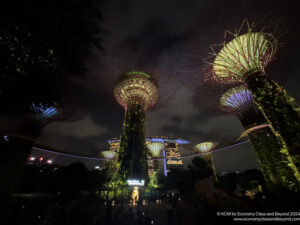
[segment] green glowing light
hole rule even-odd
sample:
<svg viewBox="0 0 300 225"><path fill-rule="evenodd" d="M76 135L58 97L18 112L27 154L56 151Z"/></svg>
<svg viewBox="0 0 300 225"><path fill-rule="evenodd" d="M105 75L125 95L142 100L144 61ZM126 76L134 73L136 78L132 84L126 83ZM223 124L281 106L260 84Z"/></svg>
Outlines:
<svg viewBox="0 0 300 225"><path fill-rule="evenodd" d="M158 96L158 89L156 80L149 75L139 71L130 71L120 76L117 82L115 87L114 94L116 99L125 109L131 105L141 105L145 109L149 108L156 103Z"/></svg>
<svg viewBox="0 0 300 225"><path fill-rule="evenodd" d="M214 146L215 148L216 143L212 142L203 142L201 143L200 143L196 145L195 146L196 149L201 152L204 153L211 151L213 148Z"/></svg>
<svg viewBox="0 0 300 225"><path fill-rule="evenodd" d="M110 151L103 151L102 154L106 159L111 159L115 158L116 154L116 152Z"/></svg>
<svg viewBox="0 0 300 225"><path fill-rule="evenodd" d="M148 144L147 145L148 149L149 149L154 157L159 157L160 153L164 146L162 143L150 143Z"/></svg>
<svg viewBox="0 0 300 225"><path fill-rule="evenodd" d="M277 48L277 44L276 40L272 35L264 33L253 33L249 31L248 33L238 36L237 36L231 41L223 46L223 47L220 51L216 56L213 64L213 68L214 74L216 79L224 79L228 81L242 81L249 74L253 72L264 72L265 67L272 59L275 53Z"/></svg>
<svg viewBox="0 0 300 225"><path fill-rule="evenodd" d="M152 77L150 75L142 71L138 71L132 70L133 71L126 72L125 75L142 75L150 79Z"/></svg>

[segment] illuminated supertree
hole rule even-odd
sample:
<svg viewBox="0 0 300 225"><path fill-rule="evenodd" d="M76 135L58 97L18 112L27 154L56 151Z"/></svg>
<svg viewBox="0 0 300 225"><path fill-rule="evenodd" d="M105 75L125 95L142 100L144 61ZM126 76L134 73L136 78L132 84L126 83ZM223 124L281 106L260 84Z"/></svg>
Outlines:
<svg viewBox="0 0 300 225"><path fill-rule="evenodd" d="M32 103L32 106L31 104L30 108L34 113L37 118L41 120L46 120L58 114L58 110L57 107L53 106L47 106L40 103L39 105Z"/></svg>
<svg viewBox="0 0 300 225"><path fill-rule="evenodd" d="M214 142L203 142L194 146L196 150L196 151L200 152L202 157L206 162L212 170L215 178L217 181L216 170L216 169L213 162L213 156L211 152L216 146L218 144Z"/></svg>
<svg viewBox="0 0 300 225"><path fill-rule="evenodd" d="M159 161L157 160L155 160L155 158L158 158L161 154L162 149L164 148L164 144L162 143L151 143L147 144L147 147L150 151L152 155L152 157L149 157L148 164L148 170L149 182L148 187L150 187L157 188L159 184L158 185L159 167ZM154 157L154 160L153 159Z"/></svg>
<svg viewBox="0 0 300 225"><path fill-rule="evenodd" d="M147 146L154 158L155 157L159 157L164 146L162 143L151 143L147 144Z"/></svg>
<svg viewBox="0 0 300 225"><path fill-rule="evenodd" d="M266 121L253 102L252 94L250 92L245 86L238 86L233 88L232 88L221 97L220 104L224 107L229 107L238 112L240 120L247 131L249 130L248 136L251 142L257 159L269 190L274 191L281 186L282 187L295 189L297 187L292 187L294 183L298 182L295 176L295 169L291 169L287 163L292 163L289 154L281 151L281 146L278 142L275 135L274 135L269 127L265 127L262 129L253 129L266 123Z"/></svg>
<svg viewBox="0 0 300 225"><path fill-rule="evenodd" d="M225 83L243 82L251 92L255 103L264 116L282 146L282 150L289 151L297 168L299 168L300 138L300 117L295 109L297 105L293 99L274 81L267 77L265 70L266 65L272 60L277 49L278 41L272 34L261 31L256 32L254 26L250 26L247 22L247 32L241 35L241 30L233 34L233 39L227 43L222 45L220 52L212 52L215 57L213 64L213 74L214 80Z"/></svg>
<svg viewBox="0 0 300 225"><path fill-rule="evenodd" d="M112 160L116 157L117 153L113 151L102 151L102 154L105 159Z"/></svg>
<svg viewBox="0 0 300 225"><path fill-rule="evenodd" d="M119 168L119 173L121 180L132 179L140 179L144 180L146 178L147 164L147 151L145 141L145 111L156 103L158 96L158 86L156 80L146 73L139 71L131 71L121 75L117 80L114 92L115 97L119 104L123 106L125 110L125 118L123 124L123 129L121 139L120 148L118 154L117 165Z"/></svg>
<svg viewBox="0 0 300 225"><path fill-rule="evenodd" d="M296 103L277 83L267 77L265 71L265 67L273 58L278 46L278 42L272 34L261 31L256 32L254 25L250 26L248 23L244 23L248 25L245 33L241 35L242 26L240 30L235 33L226 32L233 35L233 39L227 43L221 44L221 50L217 52L213 49L214 60L212 64L212 75L215 81L222 83L243 83L251 93L253 97L253 101L262 114L265 118L275 136L276 137L272 139L276 142L277 150L279 146L281 156L280 165L278 170L290 170L289 176L281 179L285 184L284 186L293 191L298 191L300 179L298 159L299 158L300 138L300 117L295 109ZM260 149L262 151L262 143L259 141Z"/></svg>
<svg viewBox="0 0 300 225"><path fill-rule="evenodd" d="M290 155L285 151L281 151L281 146L278 142L276 137L271 130L264 117L254 104L252 95L248 89L243 85L239 85L235 86L231 85L226 86L214 83L210 85L204 84L198 87L196 97L194 98L196 105L232 114L236 116L241 122L246 131L242 134L246 134L249 138L261 170L264 176L268 190L276 193L280 189L297 189L296 185L298 180L295 174L295 168L290 167L288 163L292 163Z"/></svg>

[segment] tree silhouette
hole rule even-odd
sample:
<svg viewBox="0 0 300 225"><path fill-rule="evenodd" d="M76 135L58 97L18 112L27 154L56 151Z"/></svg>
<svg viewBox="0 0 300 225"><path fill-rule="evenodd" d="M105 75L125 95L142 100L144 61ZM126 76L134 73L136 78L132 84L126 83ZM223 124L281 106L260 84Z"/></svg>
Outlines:
<svg viewBox="0 0 300 225"><path fill-rule="evenodd" d="M93 46L103 51L101 36L103 32L101 25L100 4L95 0L82 1L78 0L69 0L65 1L53 0L38 1L34 0L25 1L14 0L0 6L0 102L3 107L0 108L0 113L15 117L20 117L19 129L15 132L34 137L39 136L41 128L38 121L32 119L27 113L31 111L30 107L32 103L50 106L59 103L61 96L61 90L65 84L67 76L72 75L86 76L87 72L85 63ZM12 139L7 143L1 138L0 142L1 151L6 152L7 158L0 161L3 166L0 176L5 197L4 188L11 189L11 183L15 183L30 152L32 144L28 141ZM17 159L8 153L18 154Z"/></svg>

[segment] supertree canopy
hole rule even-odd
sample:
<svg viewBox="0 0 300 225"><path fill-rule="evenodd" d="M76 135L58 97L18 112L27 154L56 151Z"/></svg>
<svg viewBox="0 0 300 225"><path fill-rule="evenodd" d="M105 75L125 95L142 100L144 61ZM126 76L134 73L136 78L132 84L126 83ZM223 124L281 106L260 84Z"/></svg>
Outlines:
<svg viewBox="0 0 300 225"><path fill-rule="evenodd" d="M239 118L245 129L248 129L255 126L262 124L266 124L266 122L263 116L259 111L255 105L253 101L253 97L251 93L246 87L245 85L236 85L225 91L225 93L220 97L219 102L219 107L221 110L229 112L235 115Z"/></svg>
<svg viewBox="0 0 300 225"><path fill-rule="evenodd" d="M139 71L131 71L121 75L117 81L114 92L115 97L119 104L123 106L125 110L125 118L123 124L123 128L117 162L118 171L121 179L124 181L129 178L132 179L145 179L147 171L147 150L145 142L145 110L155 104L158 97L158 86L156 80L146 73Z"/></svg>
<svg viewBox="0 0 300 225"><path fill-rule="evenodd" d="M157 84L156 80L149 75L143 72L139 71L132 71L122 74L117 81L114 92L115 97L121 106L122 106L126 109L132 105L139 105L145 109L145 110L155 104L157 100L158 96L158 91Z"/></svg>
<svg viewBox="0 0 300 225"><path fill-rule="evenodd" d="M282 175L281 181L285 187L294 191L299 191L299 184L300 180L299 167L300 131L300 118L295 109L295 103L277 83L267 77L265 71L265 66L272 60L277 48L278 41L272 34L263 32L254 32L254 27L248 26L248 31L241 35L239 33L233 34L233 39L227 43L224 43L220 51L213 53L215 57L213 64L213 76L214 80L222 83L229 83L242 82L252 94L253 101L269 125L273 135L267 132L264 140L259 141L253 139L262 138L264 136L251 132L254 144L259 143L259 152L264 152L268 150L268 146L273 146L273 156L277 158L280 154L281 167L277 167L277 172L281 170L277 178ZM277 143L273 145L267 144L268 141ZM272 164L272 159L264 158ZM263 165L266 161L264 160L259 163ZM273 161L277 160L274 157Z"/></svg>
<svg viewBox="0 0 300 225"><path fill-rule="evenodd" d="M216 169L213 162L213 157L211 151L216 147L217 143L213 142L203 142L196 145L195 146L196 151L203 153L201 156L206 162L212 170L215 178L217 181Z"/></svg>
<svg viewBox="0 0 300 225"><path fill-rule="evenodd" d="M150 143L146 145L148 146L147 147L151 152L154 157L159 157L162 149L163 149L164 145L161 143Z"/></svg>
<svg viewBox="0 0 300 225"><path fill-rule="evenodd" d="M253 98L251 92L244 86L237 86L232 88L225 93L223 95L220 100L221 105L224 106L232 108L240 112L242 112L248 109L253 106Z"/></svg>
<svg viewBox="0 0 300 225"><path fill-rule="evenodd" d="M206 153L212 150L216 145L216 143L212 142L203 142L201 143L200 143L196 145L195 146L196 149L202 153Z"/></svg>
<svg viewBox="0 0 300 225"><path fill-rule="evenodd" d="M52 106L47 106L42 104L38 104L32 103L32 105L30 107L31 109L35 114L38 118L43 119L47 119L58 114L58 111L56 107Z"/></svg>
<svg viewBox="0 0 300 225"><path fill-rule="evenodd" d="M116 152L112 151L102 151L102 154L104 158L111 160L115 158L116 156Z"/></svg>
<svg viewBox="0 0 300 225"><path fill-rule="evenodd" d="M223 47L216 56L213 65L214 74L216 79L220 79L226 82L242 81L249 75L254 72L259 72L264 73L264 69L267 64L272 60L277 48L277 42L275 38L270 34L258 32L256 33L250 31L248 33L238 36L237 36Z"/></svg>

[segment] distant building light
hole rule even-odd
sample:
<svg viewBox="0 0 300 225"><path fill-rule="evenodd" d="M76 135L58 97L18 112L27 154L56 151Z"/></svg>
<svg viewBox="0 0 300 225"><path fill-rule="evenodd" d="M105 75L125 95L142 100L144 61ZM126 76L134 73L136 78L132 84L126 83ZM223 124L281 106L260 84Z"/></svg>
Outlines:
<svg viewBox="0 0 300 225"><path fill-rule="evenodd" d="M4 136L5 141L7 141L8 143L9 140L7 135Z"/></svg>
<svg viewBox="0 0 300 225"><path fill-rule="evenodd" d="M100 166L95 166L94 169L99 170L100 168Z"/></svg>
<svg viewBox="0 0 300 225"><path fill-rule="evenodd" d="M40 157L39 160L42 161L45 159L42 157Z"/></svg>
<svg viewBox="0 0 300 225"><path fill-rule="evenodd" d="M127 182L129 186L144 186L144 180L130 179L128 179Z"/></svg>
<svg viewBox="0 0 300 225"><path fill-rule="evenodd" d="M48 165L49 164L52 164L53 161L51 160L47 160Z"/></svg>
<svg viewBox="0 0 300 225"><path fill-rule="evenodd" d="M29 160L31 161L33 161L37 158L34 157L30 157Z"/></svg>

